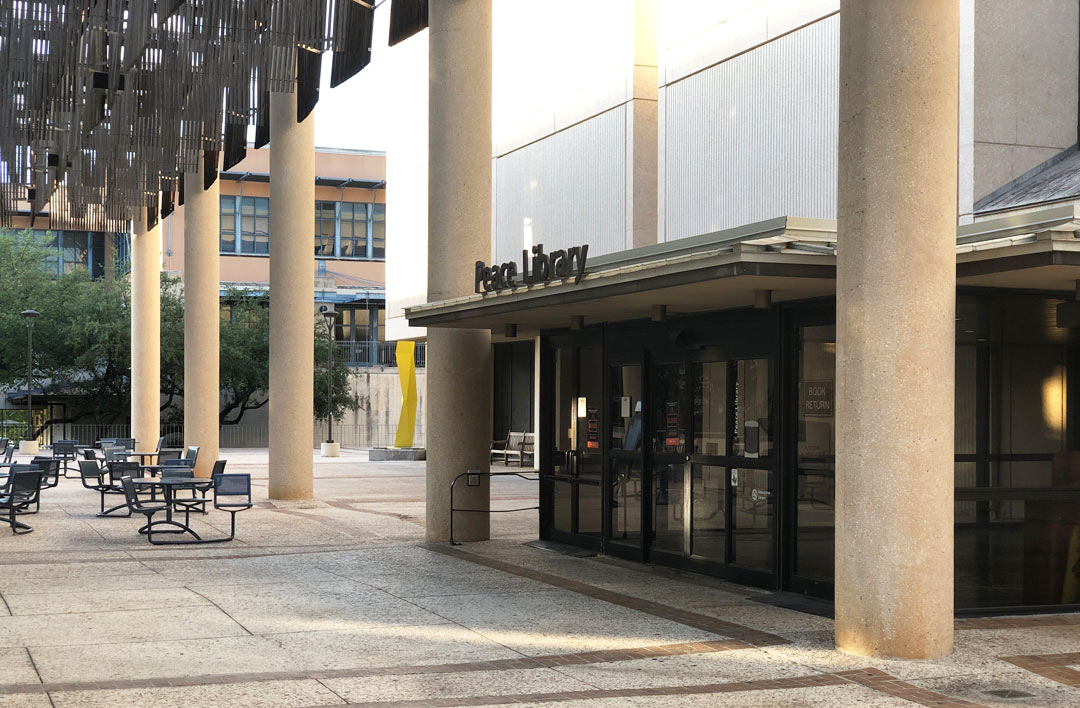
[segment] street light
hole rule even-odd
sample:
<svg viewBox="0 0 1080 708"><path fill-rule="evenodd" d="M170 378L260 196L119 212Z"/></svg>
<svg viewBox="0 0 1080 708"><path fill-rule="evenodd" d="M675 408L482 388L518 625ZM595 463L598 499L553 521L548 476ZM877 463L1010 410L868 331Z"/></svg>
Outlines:
<svg viewBox="0 0 1080 708"><path fill-rule="evenodd" d="M28 445L34 440L32 418L32 368L33 346L32 335L35 318L40 314L36 310L28 309L21 312L21 316L26 320L28 336L28 355L27 386L27 429L26 440Z"/></svg>
<svg viewBox="0 0 1080 708"><path fill-rule="evenodd" d="M334 442L332 433L333 417L333 401L332 397L333 385L333 359L334 327L339 313L331 305L322 305L319 310L326 320L328 336L328 358L327 381L327 398L328 418L327 439L326 443L331 446Z"/></svg>

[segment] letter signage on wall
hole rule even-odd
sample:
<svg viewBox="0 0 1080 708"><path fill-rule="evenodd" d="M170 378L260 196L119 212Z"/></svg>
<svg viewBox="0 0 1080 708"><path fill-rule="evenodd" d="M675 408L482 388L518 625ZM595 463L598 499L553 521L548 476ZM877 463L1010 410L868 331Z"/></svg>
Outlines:
<svg viewBox="0 0 1080 708"><path fill-rule="evenodd" d="M521 272L514 261L488 267L484 261L475 261L475 292L480 293L505 290L553 280L562 280L573 277L575 286L581 281L585 273L588 245L556 250L547 255L542 244L538 244L532 248L532 257L527 249L522 251Z"/></svg>

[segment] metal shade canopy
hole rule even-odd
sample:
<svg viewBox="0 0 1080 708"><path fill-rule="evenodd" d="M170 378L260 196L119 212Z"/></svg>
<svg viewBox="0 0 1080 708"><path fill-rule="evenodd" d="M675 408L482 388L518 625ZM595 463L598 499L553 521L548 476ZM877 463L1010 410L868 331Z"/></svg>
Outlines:
<svg viewBox="0 0 1080 708"><path fill-rule="evenodd" d="M370 52L374 4L337 0L0 0L0 74L5 98L0 104L0 225L8 226L19 209L36 215L48 208L52 228L123 231L140 209L152 209L147 219L156 220L160 193L168 194L160 213L166 216L178 200L178 185L206 159L208 183L216 177L217 153L223 152L227 169L243 158L248 126L257 126L257 144L268 140L269 92L300 92L299 119L309 113L317 99L321 52L334 51L334 83L340 83L362 69Z"/></svg>

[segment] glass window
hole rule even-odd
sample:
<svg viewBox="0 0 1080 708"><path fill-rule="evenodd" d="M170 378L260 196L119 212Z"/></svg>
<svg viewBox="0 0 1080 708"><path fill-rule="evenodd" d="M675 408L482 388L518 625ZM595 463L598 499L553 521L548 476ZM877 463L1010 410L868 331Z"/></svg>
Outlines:
<svg viewBox="0 0 1080 708"><path fill-rule="evenodd" d="M728 362L706 362L694 365L695 371L694 422L694 453L717 456L726 455L727 422L726 407L727 396Z"/></svg>
<svg viewBox="0 0 1080 708"><path fill-rule="evenodd" d="M62 248L61 255L63 263L63 273L68 274L79 268L88 268L89 262L89 236L87 231L63 231L62 236Z"/></svg>
<svg viewBox="0 0 1080 708"><path fill-rule="evenodd" d="M91 277L96 279L105 276L105 252L106 234L99 232L91 233L90 269Z"/></svg>
<svg viewBox="0 0 1080 708"><path fill-rule="evenodd" d="M651 396L652 400L653 432L652 451L658 453L683 453L686 441L685 437L686 417L681 408L686 386L686 367L682 364L660 364L655 367L655 382Z"/></svg>
<svg viewBox="0 0 1080 708"><path fill-rule="evenodd" d="M230 196L220 196L220 252L233 253L236 251L236 197Z"/></svg>
<svg viewBox="0 0 1080 708"><path fill-rule="evenodd" d="M331 257L335 255L335 203L330 201L316 201L315 209L314 256Z"/></svg>
<svg viewBox="0 0 1080 708"><path fill-rule="evenodd" d="M692 497L691 553L718 562L726 562L726 550L725 511L727 468L704 465L692 465L691 471Z"/></svg>
<svg viewBox="0 0 1080 708"><path fill-rule="evenodd" d="M240 252L250 254L269 254L269 199L264 197L241 197L241 231Z"/></svg>
<svg viewBox="0 0 1080 708"><path fill-rule="evenodd" d="M735 429L733 444L733 454L737 456L754 457L765 457L772 454L771 443L770 415L771 407L770 363L768 359L747 359L736 362L736 374L734 407Z"/></svg>
<svg viewBox="0 0 1080 708"><path fill-rule="evenodd" d="M795 573L800 576L827 581L832 581L834 569L834 505L835 483L834 447L835 425L835 326L829 325L800 328L799 370L796 502L796 536Z"/></svg>
<svg viewBox="0 0 1080 708"><path fill-rule="evenodd" d="M385 204L372 204L372 258L377 259L385 259Z"/></svg>
<svg viewBox="0 0 1080 708"><path fill-rule="evenodd" d="M642 379L641 368L638 364L611 368L610 386L611 396L609 404L611 426L610 431L610 443L612 451L640 451L642 447L643 424Z"/></svg>
<svg viewBox="0 0 1080 708"><path fill-rule="evenodd" d="M367 258L367 204L342 202L341 207L341 258Z"/></svg>

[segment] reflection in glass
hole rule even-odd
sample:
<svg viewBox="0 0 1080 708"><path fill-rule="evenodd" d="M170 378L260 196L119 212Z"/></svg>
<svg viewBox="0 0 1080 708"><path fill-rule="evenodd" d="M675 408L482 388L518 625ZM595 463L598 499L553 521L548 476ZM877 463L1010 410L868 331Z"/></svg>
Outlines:
<svg viewBox="0 0 1080 708"><path fill-rule="evenodd" d="M653 434L652 451L658 453L683 453L686 440L685 429L686 424L685 413L681 408L687 384L686 379L686 368L684 364L663 364L655 366L655 383L651 398L651 414L653 418Z"/></svg>
<svg viewBox="0 0 1080 708"><path fill-rule="evenodd" d="M775 520L775 507L772 492L772 472L767 470L743 468L736 471L736 478L732 478L732 494L734 529L734 562L742 566L772 572L773 548L773 531Z"/></svg>
<svg viewBox="0 0 1080 708"><path fill-rule="evenodd" d="M727 417L726 412L728 369L728 362L707 362L695 364L694 429L694 454L718 456L726 455Z"/></svg>
<svg viewBox="0 0 1080 708"><path fill-rule="evenodd" d="M554 529L567 533L571 533L571 486L569 482L557 481L552 481L553 495L553 525Z"/></svg>
<svg viewBox="0 0 1080 708"><path fill-rule="evenodd" d="M652 549L682 554L684 550L684 464L663 464L653 464L653 475L654 493Z"/></svg>
<svg viewBox="0 0 1080 708"><path fill-rule="evenodd" d="M642 448L641 441L643 422L643 414L641 369L639 365L611 367L609 416L611 421L610 428L610 445L612 451L638 451Z"/></svg>
<svg viewBox="0 0 1080 708"><path fill-rule="evenodd" d="M611 464L612 503L611 512L611 542L636 546L640 544L641 532L642 470L640 459L612 459Z"/></svg>
<svg viewBox="0 0 1080 708"><path fill-rule="evenodd" d="M834 468L835 384L835 327L830 325L800 328L799 369L798 428L796 485L796 540L794 573L799 576L832 582L834 569L834 504L835 482Z"/></svg>
<svg viewBox="0 0 1080 708"><path fill-rule="evenodd" d="M754 457L763 457L772 455L770 416L771 406L770 359L747 359L736 362L735 403L734 409L735 423L735 436L733 440L733 454L737 456Z"/></svg>
<svg viewBox="0 0 1080 708"><path fill-rule="evenodd" d="M725 511L725 484L727 469L722 467L703 465L692 465L692 503L691 554L721 563L726 561Z"/></svg>

